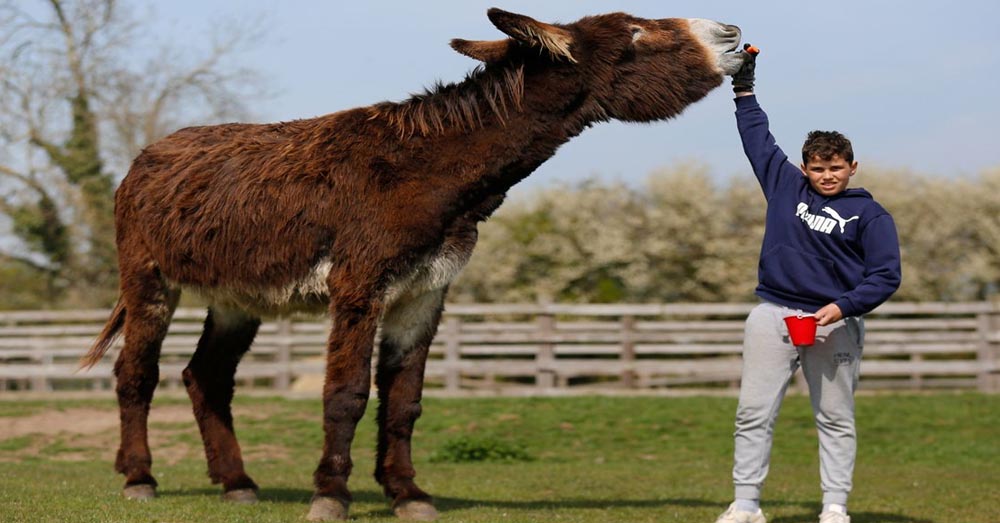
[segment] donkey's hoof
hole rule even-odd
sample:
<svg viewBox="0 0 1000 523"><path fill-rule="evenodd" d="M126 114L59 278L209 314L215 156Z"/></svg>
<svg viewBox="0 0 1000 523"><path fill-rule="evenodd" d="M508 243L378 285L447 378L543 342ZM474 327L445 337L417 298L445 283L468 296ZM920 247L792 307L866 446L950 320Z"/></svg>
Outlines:
<svg viewBox="0 0 1000 523"><path fill-rule="evenodd" d="M348 503L332 497L318 496L314 496L311 505L307 518L310 521L342 521L348 519Z"/></svg>
<svg viewBox="0 0 1000 523"><path fill-rule="evenodd" d="M235 489L224 493L222 496L223 501L239 504L253 504L258 502L256 489L244 488L242 489Z"/></svg>
<svg viewBox="0 0 1000 523"><path fill-rule="evenodd" d="M411 521L435 521L438 517L438 512L429 501L421 500L406 500L394 505L393 509L395 514L401 519Z"/></svg>
<svg viewBox="0 0 1000 523"><path fill-rule="evenodd" d="M129 485L124 488L122 492L124 498L131 500L145 501L150 500L156 497L155 486L148 484L135 484L133 485Z"/></svg>

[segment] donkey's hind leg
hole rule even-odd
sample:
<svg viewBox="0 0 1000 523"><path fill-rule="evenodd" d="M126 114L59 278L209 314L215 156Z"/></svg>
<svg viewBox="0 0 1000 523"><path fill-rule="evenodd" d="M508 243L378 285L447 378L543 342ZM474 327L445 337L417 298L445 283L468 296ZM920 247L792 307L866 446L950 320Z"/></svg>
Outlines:
<svg viewBox="0 0 1000 523"><path fill-rule="evenodd" d="M420 415L424 370L430 344L436 332L443 307L445 288L416 295L406 295L391 305L384 316L376 379L379 400L378 411L378 441L375 477L383 487L385 494L393 499L393 509L401 519L427 521L436 519L437 514L430 497L414 483L415 472L411 457L411 438L415 422Z"/></svg>
<svg viewBox="0 0 1000 523"><path fill-rule="evenodd" d="M231 406L234 393L236 368L241 358L248 350L257 332L260 322L259 318L238 311L212 306L209 310L196 351L183 373L183 378L202 437L208 464L208 474L213 483L223 483L224 499L235 502L250 503L256 502L257 485L245 472L239 444L234 433Z"/></svg>
<svg viewBox="0 0 1000 523"><path fill-rule="evenodd" d="M154 497L157 483L151 473L152 460L148 442L147 424L150 406L159 378L158 362L162 341L167 331L179 297L179 291L168 288L154 264L150 263L133 272L123 266L121 290L126 312L124 327L125 344L114 366L120 415L121 440L114 468L127 477L123 495L130 499L148 499Z"/></svg>

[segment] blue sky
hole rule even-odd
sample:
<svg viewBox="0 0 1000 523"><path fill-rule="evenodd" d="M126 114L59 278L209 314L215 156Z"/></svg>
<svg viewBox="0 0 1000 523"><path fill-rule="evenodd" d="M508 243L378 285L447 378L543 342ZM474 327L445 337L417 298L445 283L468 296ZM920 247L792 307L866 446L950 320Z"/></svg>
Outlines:
<svg viewBox="0 0 1000 523"><path fill-rule="evenodd" d="M492 5L550 22L570 22L589 14L622 11L649 18L703 17L740 25L746 40L764 49L757 67L757 95L769 115L777 141L794 157L807 131L814 129L838 129L852 138L861 165L861 186L865 165L905 169L943 176L965 175L1000 166L1000 104L995 93L1000 86L1000 47L995 43L1000 1L978 0L945 2L857 0L830 2L783 1L757 2L551 0L544 2L519 0L405 1L350 2L290 0L281 3L261 0L178 0L155 3L158 37L200 42L221 18L261 19L266 33L257 46L243 56L244 63L266 76L275 95L255 110L261 122L305 118L384 100L401 100L438 80L459 81L476 63L448 48L450 38L493 39L502 37L484 15ZM638 184L657 168L692 161L706 164L717 176L750 176L735 129L730 89L719 88L673 121L642 125L614 123L598 125L570 142L519 187L520 191L594 176Z"/></svg>

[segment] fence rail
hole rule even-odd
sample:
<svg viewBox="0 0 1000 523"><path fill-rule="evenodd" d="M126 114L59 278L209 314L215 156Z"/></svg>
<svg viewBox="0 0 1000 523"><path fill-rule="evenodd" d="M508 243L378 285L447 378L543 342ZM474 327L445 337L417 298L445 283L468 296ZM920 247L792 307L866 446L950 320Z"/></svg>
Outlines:
<svg viewBox="0 0 1000 523"><path fill-rule="evenodd" d="M427 389L450 393L540 394L578 392L695 389L729 389L739 386L743 321L753 304L627 304L601 305L527 304L449 304L436 337L426 369ZM862 381L863 389L972 389L990 392L1000 391L1000 304L979 302L975 303L888 303L867 316ZM103 310L23 311L0 313L0 394L27 391L110 389L113 385L112 368L120 343L92 370L78 371L78 361L99 333L110 312ZM279 391L320 389L324 365L324 352L330 327L322 318L298 317L263 322L253 346L236 374L240 385ZM180 374L198 341L204 318L203 310L179 309L161 349L160 374L165 387L180 388ZM799 373L794 386L805 387Z"/></svg>

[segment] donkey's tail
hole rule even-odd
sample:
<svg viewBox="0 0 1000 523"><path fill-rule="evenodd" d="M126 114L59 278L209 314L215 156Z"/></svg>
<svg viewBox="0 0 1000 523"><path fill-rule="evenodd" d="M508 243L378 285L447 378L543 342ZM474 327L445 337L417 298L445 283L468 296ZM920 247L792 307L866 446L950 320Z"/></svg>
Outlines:
<svg viewBox="0 0 1000 523"><path fill-rule="evenodd" d="M99 362L118 337L125 321L126 311L123 301L119 299L108 320L99 336L87 353L80 359L80 369L90 368Z"/></svg>

